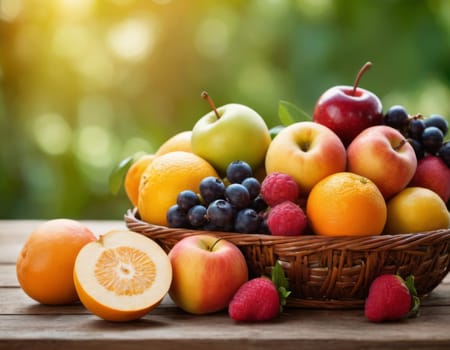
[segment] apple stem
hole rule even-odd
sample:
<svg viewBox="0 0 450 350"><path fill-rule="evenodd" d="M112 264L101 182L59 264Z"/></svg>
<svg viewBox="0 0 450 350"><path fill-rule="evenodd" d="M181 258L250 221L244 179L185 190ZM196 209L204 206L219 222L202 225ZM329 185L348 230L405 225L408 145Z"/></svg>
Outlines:
<svg viewBox="0 0 450 350"><path fill-rule="evenodd" d="M209 104L211 108L214 112L219 120L220 118L220 116L212 99L206 91L204 91L201 93L201 97L206 100Z"/></svg>
<svg viewBox="0 0 450 350"><path fill-rule="evenodd" d="M406 139L402 139L400 143L397 146L393 147L395 151L398 151L402 146L408 142Z"/></svg>
<svg viewBox="0 0 450 350"><path fill-rule="evenodd" d="M359 83L360 80L362 76L367 70L371 68L372 64L371 62L368 62L364 64L364 65L360 70L357 75L353 86L352 95L355 96L357 87L358 87Z"/></svg>
<svg viewBox="0 0 450 350"><path fill-rule="evenodd" d="M218 242L219 242L224 238L218 238L209 249L211 251L213 251L215 246L216 246Z"/></svg>

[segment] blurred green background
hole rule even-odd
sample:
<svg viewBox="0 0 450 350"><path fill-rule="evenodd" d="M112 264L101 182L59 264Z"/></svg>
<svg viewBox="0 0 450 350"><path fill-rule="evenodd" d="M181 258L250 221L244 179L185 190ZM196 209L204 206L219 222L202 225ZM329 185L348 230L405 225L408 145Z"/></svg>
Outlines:
<svg viewBox="0 0 450 350"><path fill-rule="evenodd" d="M209 111L208 105L200 97L201 90L207 90L218 106L233 101L249 105L264 117L269 127L279 124L277 113L279 100L291 101L310 114L319 95L331 86L341 84L352 85L356 73L366 61L373 61L373 66L362 79L360 86L377 93L385 109L394 104L404 105L410 113L450 115L450 0L391 0L369 1L347 0L233 0L229 1L193 0L56 0L50 1L0 0L0 218L31 218L120 219L130 205L123 191L116 195L109 194L108 175L120 160L137 151L153 152L167 138L178 132L192 128L197 119Z"/></svg>

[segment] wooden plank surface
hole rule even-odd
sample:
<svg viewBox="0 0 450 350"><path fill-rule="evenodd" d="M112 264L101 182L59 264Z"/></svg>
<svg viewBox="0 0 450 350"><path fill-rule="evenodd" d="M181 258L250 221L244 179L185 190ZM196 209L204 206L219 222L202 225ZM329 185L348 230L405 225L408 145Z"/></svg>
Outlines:
<svg viewBox="0 0 450 350"><path fill-rule="evenodd" d="M345 349L450 349L450 275L424 300L419 317L394 323L374 324L364 319L363 310L322 310L288 309L277 319L268 323L238 324L232 321L225 312L201 316L190 315L178 309L168 297L157 308L140 320L121 324L104 321L91 314L80 304L68 306L44 306L33 301L20 289L15 274L15 260L27 236L38 225L39 221L0 221L0 349L98 349L102 346L108 349L177 349L182 347L186 349L228 349L232 347L250 349ZM112 229L126 228L122 221L109 221L105 222L85 221L87 225L98 235Z"/></svg>

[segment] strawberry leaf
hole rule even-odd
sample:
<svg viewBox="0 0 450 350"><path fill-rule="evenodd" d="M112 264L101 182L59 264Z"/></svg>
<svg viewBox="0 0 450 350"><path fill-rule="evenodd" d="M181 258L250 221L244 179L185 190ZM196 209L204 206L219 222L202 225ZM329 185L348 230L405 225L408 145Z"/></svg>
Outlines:
<svg viewBox="0 0 450 350"><path fill-rule="evenodd" d="M305 121L310 121L312 120L311 116L294 104L288 101L280 100L279 103L278 110L279 118L283 125L287 126L296 122Z"/></svg>
<svg viewBox="0 0 450 350"><path fill-rule="evenodd" d="M415 276L411 275L404 280L405 282L406 287L409 289L411 297L411 306L410 311L408 315L410 317L414 317L418 316L420 305L420 298L418 297L416 289L414 283L414 277Z"/></svg>
<svg viewBox="0 0 450 350"><path fill-rule="evenodd" d="M272 281L276 287L280 298L280 313L283 309L283 306L285 306L287 297L292 293L289 289L289 282L280 263L277 261L274 266L272 270Z"/></svg>

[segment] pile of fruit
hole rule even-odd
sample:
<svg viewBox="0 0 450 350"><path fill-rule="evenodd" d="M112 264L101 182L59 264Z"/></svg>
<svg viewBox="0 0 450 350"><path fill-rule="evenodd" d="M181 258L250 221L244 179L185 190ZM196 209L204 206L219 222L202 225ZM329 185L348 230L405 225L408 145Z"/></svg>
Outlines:
<svg viewBox="0 0 450 350"><path fill-rule="evenodd" d="M448 207L450 196L450 142L445 139L448 133L448 121L440 115L432 115L426 118L419 114L410 115L401 105L392 106L384 114L380 99L373 93L358 86L360 79L372 64L368 63L359 71L353 86L335 86L324 92L318 100L310 120L298 120L295 106L288 104L280 105L280 117L285 123L269 129L260 115L249 107L233 103L217 108L208 94L204 91L202 95L208 102L212 110L197 121L192 130L180 133L167 140L155 154L148 154L134 162L125 174L125 190L133 206L137 207L140 217L148 223L176 228L281 235L317 234L324 235L371 235L421 232L450 227Z"/></svg>
<svg viewBox="0 0 450 350"><path fill-rule="evenodd" d="M32 298L44 304L68 304L79 300L95 315L110 321L129 321L142 317L158 305L167 293L181 310L194 314L206 314L227 309L230 317L237 321L263 321L277 317L290 292L282 267L277 262L272 270L272 276L249 279L247 262L241 250L231 242L208 233L217 230L241 233L297 236L311 234L328 236L397 234L421 232L450 228L450 214L447 207L450 196L448 121L437 115L424 118L418 114L409 115L403 106L393 106L384 114L380 100L373 93L358 87L360 78L371 65L366 63L358 74L353 86L336 86L326 91L319 99L310 120L298 120L298 109L290 103L280 103L280 118L285 123L270 130L261 116L251 108L238 104L230 104L217 108L206 92L201 95L210 103L212 111L199 119L191 131L184 131L167 140L155 154L147 154L132 162L130 158L120 164L109 181L123 183L128 197L142 219L150 224L176 228L199 229L199 234L180 239L168 253L148 237L131 231L111 231L97 237L86 227L72 220L63 219L46 221L30 235L17 260L17 278L24 291ZM365 305L365 318L374 322L399 319L417 311L418 304L412 276L405 281L398 276L389 274L376 277L371 285Z"/></svg>

